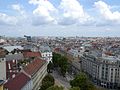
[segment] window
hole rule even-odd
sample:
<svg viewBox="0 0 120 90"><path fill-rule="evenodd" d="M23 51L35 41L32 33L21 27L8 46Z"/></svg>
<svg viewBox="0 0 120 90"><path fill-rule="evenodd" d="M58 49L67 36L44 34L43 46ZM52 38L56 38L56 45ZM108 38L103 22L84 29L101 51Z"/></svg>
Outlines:
<svg viewBox="0 0 120 90"><path fill-rule="evenodd" d="M10 63L8 63L8 68L11 69Z"/></svg>
<svg viewBox="0 0 120 90"><path fill-rule="evenodd" d="M13 60L13 63L15 63L15 60Z"/></svg>
<svg viewBox="0 0 120 90"><path fill-rule="evenodd" d="M12 77L13 79L15 76L15 74L13 74Z"/></svg>
<svg viewBox="0 0 120 90"><path fill-rule="evenodd" d="M111 78L113 78L113 75L111 73Z"/></svg>
<svg viewBox="0 0 120 90"><path fill-rule="evenodd" d="M111 82L113 82L113 79L111 79Z"/></svg>
<svg viewBox="0 0 120 90"><path fill-rule="evenodd" d="M2 61L4 61L4 58L2 58Z"/></svg>
<svg viewBox="0 0 120 90"><path fill-rule="evenodd" d="M108 70L108 68L105 69Z"/></svg>
<svg viewBox="0 0 120 90"><path fill-rule="evenodd" d="M111 72L111 75L113 75L113 72Z"/></svg>

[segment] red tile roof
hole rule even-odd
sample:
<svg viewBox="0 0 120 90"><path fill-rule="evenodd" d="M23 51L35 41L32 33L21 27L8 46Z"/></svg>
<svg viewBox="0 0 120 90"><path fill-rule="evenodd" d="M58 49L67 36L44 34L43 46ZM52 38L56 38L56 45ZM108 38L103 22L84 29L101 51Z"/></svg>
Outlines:
<svg viewBox="0 0 120 90"><path fill-rule="evenodd" d="M35 60L31 63L27 65L24 69L24 70L27 74L32 75L36 73L46 62L45 60L37 59Z"/></svg>
<svg viewBox="0 0 120 90"><path fill-rule="evenodd" d="M9 90L21 90L21 88L23 88L28 82L29 80L30 82L30 78L24 74L23 73L19 73L19 74L14 77L14 78L9 80L9 81L5 83L4 88L8 89Z"/></svg>
<svg viewBox="0 0 120 90"><path fill-rule="evenodd" d="M54 51L60 51L60 48L55 48Z"/></svg>
<svg viewBox="0 0 120 90"><path fill-rule="evenodd" d="M23 54L25 58L36 57L41 57L41 56L40 52L23 52Z"/></svg>

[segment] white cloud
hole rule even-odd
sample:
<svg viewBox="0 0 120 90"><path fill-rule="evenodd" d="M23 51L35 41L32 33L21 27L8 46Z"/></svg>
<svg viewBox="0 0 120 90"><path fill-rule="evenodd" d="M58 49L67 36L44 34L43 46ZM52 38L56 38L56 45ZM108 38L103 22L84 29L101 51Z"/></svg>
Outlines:
<svg viewBox="0 0 120 90"><path fill-rule="evenodd" d="M21 11L21 6L18 4L13 4L12 7L14 10Z"/></svg>
<svg viewBox="0 0 120 90"><path fill-rule="evenodd" d="M16 25L18 21L16 17L7 15L8 14L0 13L0 24L11 25Z"/></svg>
<svg viewBox="0 0 120 90"><path fill-rule="evenodd" d="M57 11L57 10L49 1L45 0L30 0L29 3L35 5L39 5L37 7L33 12L34 17L33 20L33 24L39 24L37 25L42 24L55 22L55 16L54 16Z"/></svg>
<svg viewBox="0 0 120 90"><path fill-rule="evenodd" d="M10 15L6 13L0 13L0 25L25 25L25 23L29 22L30 23L30 20L29 19L31 18L28 16L28 14L26 14L25 10L24 10L24 7L21 5L20 4L13 4L13 5L11 5L12 10L14 10L16 14L17 13L17 15L15 16L15 15ZM29 19L28 18L29 18Z"/></svg>
<svg viewBox="0 0 120 90"><path fill-rule="evenodd" d="M35 5L37 5L37 7L34 11L33 9L33 24L35 25L39 25L48 23L52 23L65 25L78 24L85 24L89 22L90 25L90 21L94 20L93 19L93 18L88 15L84 10L82 6L77 0L61 0L60 4L56 9L50 1L46 0L30 0L29 3Z"/></svg>
<svg viewBox="0 0 120 90"><path fill-rule="evenodd" d="M60 23L65 24L73 24L78 23L83 24L88 21L92 19L84 10L82 5L76 0L61 0L60 6L59 7L61 12L60 13L62 12L62 18Z"/></svg>
<svg viewBox="0 0 120 90"><path fill-rule="evenodd" d="M12 9L18 12L25 18L27 17L22 5L18 4L13 4L12 7Z"/></svg>
<svg viewBox="0 0 120 90"><path fill-rule="evenodd" d="M99 2L95 2L94 4L96 8L100 13L103 19L104 18L106 20L110 21L116 23L120 23L120 12L116 11L112 12L111 10L111 6L107 5L106 3L102 1L97 1ZM108 23L110 23L109 21ZM116 22L114 22L114 21L115 21Z"/></svg>

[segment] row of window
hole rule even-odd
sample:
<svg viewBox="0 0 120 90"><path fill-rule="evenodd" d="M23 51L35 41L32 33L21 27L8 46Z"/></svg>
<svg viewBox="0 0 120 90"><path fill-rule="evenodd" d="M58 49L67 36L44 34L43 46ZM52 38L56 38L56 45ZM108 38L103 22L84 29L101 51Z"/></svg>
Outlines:
<svg viewBox="0 0 120 90"><path fill-rule="evenodd" d="M52 54L44 54L42 55L43 57L48 56L52 56Z"/></svg>

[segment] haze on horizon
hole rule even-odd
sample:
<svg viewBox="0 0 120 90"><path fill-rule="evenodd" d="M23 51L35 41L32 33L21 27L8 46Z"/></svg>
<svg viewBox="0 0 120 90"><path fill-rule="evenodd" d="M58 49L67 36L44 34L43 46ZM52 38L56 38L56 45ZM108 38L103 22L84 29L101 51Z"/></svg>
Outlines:
<svg viewBox="0 0 120 90"><path fill-rule="evenodd" d="M0 35L11 36L22 36L26 35L37 36L116 36L120 37L120 0L0 0Z"/></svg>

